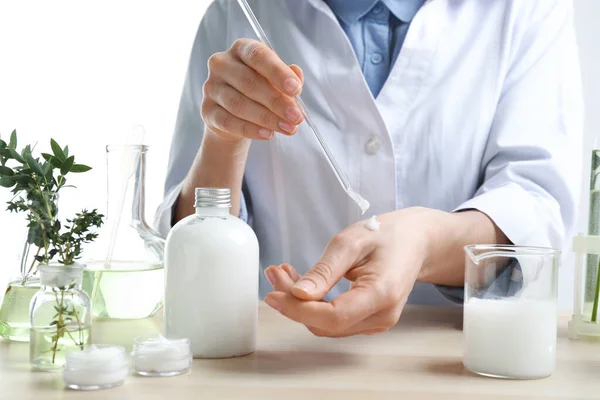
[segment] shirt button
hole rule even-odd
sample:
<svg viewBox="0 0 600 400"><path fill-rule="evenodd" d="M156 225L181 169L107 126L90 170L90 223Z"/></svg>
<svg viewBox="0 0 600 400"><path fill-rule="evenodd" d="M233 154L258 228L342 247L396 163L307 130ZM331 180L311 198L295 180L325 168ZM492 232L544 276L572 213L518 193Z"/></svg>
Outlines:
<svg viewBox="0 0 600 400"><path fill-rule="evenodd" d="M370 59L373 64L380 64L383 60L383 56L379 53L376 53L372 54Z"/></svg>
<svg viewBox="0 0 600 400"><path fill-rule="evenodd" d="M366 142L365 147L365 152L370 155L375 155L379 150L381 146L380 139L377 137L372 137Z"/></svg>
<svg viewBox="0 0 600 400"><path fill-rule="evenodd" d="M383 5L380 3L378 3L373 9L373 13L377 15L378 14L380 14L383 10Z"/></svg>

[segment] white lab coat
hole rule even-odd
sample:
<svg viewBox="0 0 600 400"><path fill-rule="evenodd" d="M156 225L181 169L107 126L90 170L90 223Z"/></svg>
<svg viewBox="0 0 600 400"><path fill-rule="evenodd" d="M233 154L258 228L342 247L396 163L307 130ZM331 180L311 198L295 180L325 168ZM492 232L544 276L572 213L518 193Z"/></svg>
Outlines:
<svg viewBox="0 0 600 400"><path fill-rule="evenodd" d="M254 0L249 2L283 61L301 66L306 77L302 98L352 186L371 202L370 216L416 205L444 210L477 209L488 215L515 244L562 247L575 224L581 162L582 102L578 60L570 0L521 1L429 0L415 16L400 53L379 96L374 99L364 79L350 43L331 10L322 0ZM304 123L294 138L277 135L273 141L252 143L245 172L246 200L251 203L252 225L260 241L261 268L289 261L303 274L317 260L328 241L338 232L361 217L358 209L339 186L311 132ZM170 228L172 208L186 174L199 147L204 127L200 113L202 86L207 77L207 60L212 53L226 50L238 38L256 38L235 0L217 0L210 6L201 23L194 43L172 145L165 199L157 214L157 228L165 235ZM434 286L417 282L408 302L426 304L448 303ZM349 286L343 281L327 297L331 299ZM272 289L261 273L261 296Z"/></svg>

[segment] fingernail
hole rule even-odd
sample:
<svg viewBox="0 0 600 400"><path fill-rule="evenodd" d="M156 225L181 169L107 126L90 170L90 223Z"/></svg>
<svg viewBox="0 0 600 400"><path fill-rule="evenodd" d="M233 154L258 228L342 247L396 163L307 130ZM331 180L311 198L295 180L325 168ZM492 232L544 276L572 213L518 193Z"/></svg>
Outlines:
<svg viewBox="0 0 600 400"><path fill-rule="evenodd" d="M284 131L290 134L292 134L293 133L295 129L295 125L293 125L285 121L280 121L279 124L280 128Z"/></svg>
<svg viewBox="0 0 600 400"><path fill-rule="evenodd" d="M270 130L264 128L260 128L258 132L259 136L265 139L269 139L272 137L274 132Z"/></svg>
<svg viewBox="0 0 600 400"><path fill-rule="evenodd" d="M269 306L278 311L281 311L281 305L275 300L270 297L266 297L265 300L265 301Z"/></svg>
<svg viewBox="0 0 600 400"><path fill-rule="evenodd" d="M266 272L265 270L265 275L270 284L275 288L276 278L272 271L268 270Z"/></svg>
<svg viewBox="0 0 600 400"><path fill-rule="evenodd" d="M296 123L300 121L303 115L300 109L297 107L291 106L293 107L288 107L285 113L286 118L290 120L291 121Z"/></svg>
<svg viewBox="0 0 600 400"><path fill-rule="evenodd" d="M311 293L316 289L316 285L312 281L308 280L301 280L294 285L294 287L307 293Z"/></svg>
<svg viewBox="0 0 600 400"><path fill-rule="evenodd" d="M301 82L296 79L292 78L288 78L284 83L284 87L286 91L290 94L296 94L299 90L301 86Z"/></svg>

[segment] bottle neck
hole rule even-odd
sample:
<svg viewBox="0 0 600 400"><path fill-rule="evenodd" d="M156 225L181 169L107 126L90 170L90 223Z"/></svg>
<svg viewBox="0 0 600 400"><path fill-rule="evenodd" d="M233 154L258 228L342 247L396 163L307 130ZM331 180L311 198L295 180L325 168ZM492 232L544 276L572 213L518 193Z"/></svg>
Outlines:
<svg viewBox="0 0 600 400"><path fill-rule="evenodd" d="M51 264L53 265L39 265L38 269L40 273L40 286L45 290L49 290L55 288L73 289L80 290L82 285L83 275L83 270L84 266L79 264L67 265Z"/></svg>
<svg viewBox="0 0 600 400"><path fill-rule="evenodd" d="M196 214L200 216L207 217L225 217L229 215L230 215L230 210L229 208L221 207L206 207L202 206L204 207L196 207Z"/></svg>

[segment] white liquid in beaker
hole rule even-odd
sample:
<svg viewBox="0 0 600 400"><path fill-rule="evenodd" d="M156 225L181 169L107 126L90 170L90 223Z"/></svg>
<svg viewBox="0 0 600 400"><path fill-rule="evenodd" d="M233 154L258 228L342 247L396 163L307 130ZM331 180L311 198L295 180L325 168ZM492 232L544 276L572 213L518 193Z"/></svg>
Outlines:
<svg viewBox="0 0 600 400"><path fill-rule="evenodd" d="M464 305L464 344L464 366L473 372L496 377L530 379L545 377L551 375L554 370L556 361L557 315L557 305L555 301L526 299L484 299L472 298Z"/></svg>

